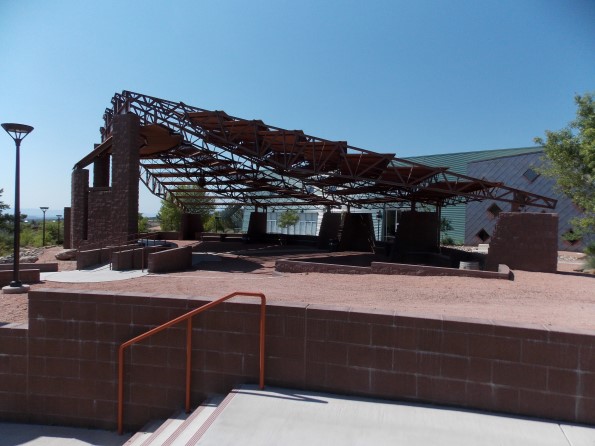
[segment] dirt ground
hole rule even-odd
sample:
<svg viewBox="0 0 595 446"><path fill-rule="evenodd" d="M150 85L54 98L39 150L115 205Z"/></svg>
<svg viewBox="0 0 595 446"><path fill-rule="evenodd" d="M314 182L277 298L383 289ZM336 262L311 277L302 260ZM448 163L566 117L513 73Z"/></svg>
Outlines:
<svg viewBox="0 0 595 446"><path fill-rule="evenodd" d="M554 329L595 332L595 276L575 272L581 265L578 254L561 252L557 274L514 271L515 281L458 277L432 277L373 275L340 275L313 273L279 273L274 271L274 259L303 256L304 252L297 251L281 253L273 247L254 247L250 249L225 243L212 243L201 246L203 251L218 254L206 255L207 260L191 271L146 276L128 280L97 283L69 283L47 282L31 285L32 289L57 288L122 292L156 293L215 298L234 291L264 292L269 303L288 302L349 307L355 310L378 309L391 310L404 314L421 314L438 317L475 318L503 323L534 324ZM0 323L27 323L27 295L0 295ZM49 248L40 258L39 262L56 262L54 255L60 248ZM74 261L59 261L59 269L63 271L75 269Z"/></svg>

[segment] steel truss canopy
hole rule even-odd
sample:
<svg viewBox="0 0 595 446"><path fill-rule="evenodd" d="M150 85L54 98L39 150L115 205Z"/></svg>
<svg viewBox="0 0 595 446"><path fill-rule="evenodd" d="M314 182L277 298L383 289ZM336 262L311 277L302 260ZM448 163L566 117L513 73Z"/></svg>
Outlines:
<svg viewBox="0 0 595 446"><path fill-rule="evenodd" d="M246 120L229 115L223 111L212 111L124 90L112 98L112 107L105 110L102 143L76 164L75 168L87 167L97 157L111 152L112 119L119 114L133 113L140 118L140 180L159 198L171 200L187 212L193 212L208 200L219 205L242 204L258 207L309 207L313 206L370 208L411 203L419 203L440 206L487 199L554 210L556 200L496 183L455 173L444 167L432 167L398 158L393 154L379 153L351 146L346 141L331 141L305 134L302 130L288 130L272 126L260 120Z"/></svg>

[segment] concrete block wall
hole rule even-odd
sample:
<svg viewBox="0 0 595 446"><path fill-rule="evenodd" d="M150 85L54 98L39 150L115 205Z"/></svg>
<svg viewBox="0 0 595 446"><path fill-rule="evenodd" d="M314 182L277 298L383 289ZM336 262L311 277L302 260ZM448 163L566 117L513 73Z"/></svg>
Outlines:
<svg viewBox="0 0 595 446"><path fill-rule="evenodd" d="M88 240L92 243L93 241L110 240L112 237L112 220L105 217L112 214L112 203L114 195L110 187L94 187L89 189L88 204Z"/></svg>
<svg viewBox="0 0 595 446"><path fill-rule="evenodd" d="M148 271L151 273L163 273L173 271L179 271L187 269L192 266L192 246L185 246L185 247L170 249L158 252L152 253L148 255Z"/></svg>
<svg viewBox="0 0 595 446"><path fill-rule="evenodd" d="M446 319L376 310L364 312L349 308L298 304L268 304L267 309L266 362L266 384L355 395L440 404L581 423L595 424L595 331L576 333L540 326L501 325L492 321ZM30 291L29 330L1 327L0 337L0 418L113 429L116 421L117 351L119 344L210 300L181 296L90 293L55 289ZM239 298L195 318L193 336L192 402L197 405L206 395L228 392L234 385L258 381L258 331L259 309L257 302ZM167 416L184 406L184 323L126 351L125 424L129 430L138 428L151 419Z"/></svg>
<svg viewBox="0 0 595 446"><path fill-rule="evenodd" d="M420 251L437 252L439 245L439 223L438 214L435 212L404 211L399 214L398 226L392 251L393 257L398 257L398 254L410 251Z"/></svg>
<svg viewBox="0 0 595 446"><path fill-rule="evenodd" d="M40 282L40 269L27 269L19 268L19 278L23 283L27 284L36 283ZM0 270L0 288L8 285L12 282L13 274L13 270Z"/></svg>
<svg viewBox="0 0 595 446"><path fill-rule="evenodd" d="M557 240L558 228L558 215L542 213L500 213L491 241L486 261L486 270L497 270L498 264L506 264L512 269L541 272L557 272L557 266L558 244Z"/></svg>
<svg viewBox="0 0 595 446"><path fill-rule="evenodd" d="M28 367L28 330L26 325L6 324L8 325L0 325L0 419L8 421L22 421L28 412L28 398L27 385L28 377L27 373Z"/></svg>

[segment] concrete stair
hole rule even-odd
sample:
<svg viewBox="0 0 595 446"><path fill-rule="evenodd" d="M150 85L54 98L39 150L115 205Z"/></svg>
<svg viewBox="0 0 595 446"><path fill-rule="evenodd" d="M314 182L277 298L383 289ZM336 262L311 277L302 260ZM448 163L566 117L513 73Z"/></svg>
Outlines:
<svg viewBox="0 0 595 446"><path fill-rule="evenodd" d="M197 444L200 438L224 408L233 395L226 396L220 395L215 395L204 402L195 410L190 415L182 411L175 414L167 420L159 420L150 422L126 442L123 446L189 446Z"/></svg>

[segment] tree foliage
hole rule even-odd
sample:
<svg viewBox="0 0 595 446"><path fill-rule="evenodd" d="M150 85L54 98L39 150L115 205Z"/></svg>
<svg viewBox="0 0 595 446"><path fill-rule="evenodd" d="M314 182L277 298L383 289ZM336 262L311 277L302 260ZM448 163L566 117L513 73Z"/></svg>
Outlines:
<svg viewBox="0 0 595 446"><path fill-rule="evenodd" d="M535 142L543 146L546 158L546 162L540 173L555 178L559 190L570 198L584 212L584 217L573 220L573 232L581 236L595 233L595 106L593 93L574 96L577 107L576 118L564 128L558 131L545 131L546 139L535 138ZM595 254L595 246L587 249Z"/></svg>
<svg viewBox="0 0 595 446"><path fill-rule="evenodd" d="M149 219L141 214L143 213L138 213L138 231L139 233L143 233L148 232L149 226Z"/></svg>
<svg viewBox="0 0 595 446"><path fill-rule="evenodd" d="M178 231L180 228L181 217L183 210L174 203L173 197L169 196L166 200L162 200L160 209L156 217L160 221L161 231ZM192 213L201 215L203 222L208 220L211 214L215 208L214 199L208 196L205 190L198 192L195 190L186 192L194 196L199 195L204 204L197 208L192 210ZM184 186L177 189L176 193L184 194L189 187Z"/></svg>
<svg viewBox="0 0 595 446"><path fill-rule="evenodd" d="M280 228L284 229L294 225L298 223L299 219L299 214L294 210L287 210L280 214L277 224Z"/></svg>
<svg viewBox="0 0 595 446"><path fill-rule="evenodd" d="M156 216L160 223L161 231L178 231L180 228L180 224L182 211L173 201L167 200L162 200L160 209Z"/></svg>

